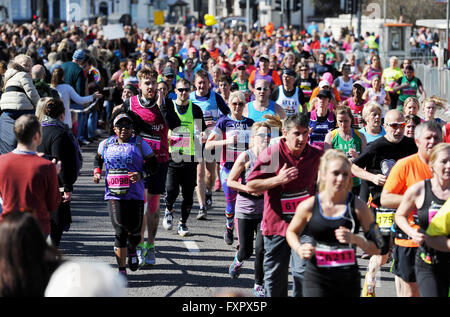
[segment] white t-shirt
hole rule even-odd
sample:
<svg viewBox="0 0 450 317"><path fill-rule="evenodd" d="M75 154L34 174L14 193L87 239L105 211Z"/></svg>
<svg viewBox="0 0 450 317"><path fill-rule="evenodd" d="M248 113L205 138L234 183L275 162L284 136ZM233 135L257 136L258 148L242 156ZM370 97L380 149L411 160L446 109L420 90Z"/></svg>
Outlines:
<svg viewBox="0 0 450 317"><path fill-rule="evenodd" d="M70 109L71 99L75 103L80 104L84 104L92 102L94 100L93 95L88 96L84 97L80 96L74 89L73 87L67 84L60 84L55 87L58 92L64 104L65 110L65 117L64 121L71 129L72 127L71 113Z"/></svg>

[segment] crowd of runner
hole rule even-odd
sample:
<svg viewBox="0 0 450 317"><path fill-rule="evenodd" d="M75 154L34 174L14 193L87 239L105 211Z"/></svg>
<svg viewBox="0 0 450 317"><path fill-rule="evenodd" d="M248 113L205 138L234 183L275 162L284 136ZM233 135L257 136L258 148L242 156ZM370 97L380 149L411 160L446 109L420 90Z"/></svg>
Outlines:
<svg viewBox="0 0 450 317"><path fill-rule="evenodd" d="M232 30L172 28L139 30L125 25L125 39L106 40L100 26L51 26L34 24L15 26L5 24L0 27L0 54L3 89L0 101L0 194L3 200L3 222L19 221L7 215L31 208L50 244L56 249L71 223L70 200L82 164L93 165L93 182L105 186L105 198L115 233L114 253L119 273L124 277L143 266L157 264L155 249L160 218L160 202L163 202L162 228L175 231L182 237L191 235L188 226L196 195L199 210L195 210L198 221L208 219L208 210L214 207L213 192L222 191L226 201L223 223L223 240L227 246L237 242L238 250L229 265L229 278L238 279L243 262L254 255L254 295L262 297L287 296L289 267L293 277L293 296L375 296L375 274L381 265L391 261L398 296L448 296L450 277L449 209L450 185L450 124L436 116L436 110L448 107L447 101L435 96L428 96L409 59L399 61L394 55L386 68L380 62L377 36L369 34L361 43L349 35L339 42L313 28L307 31L285 30L243 33ZM8 174L14 162L38 155L57 164L55 169L41 162L50 173L58 173L57 188L62 196L44 206L31 199L15 199L25 184ZM362 292L356 251L358 247L370 261ZM80 148L98 140L95 162L83 162ZM10 282L0 278L0 294L12 294ZM173 208L181 190L181 209ZM7 268L4 259L0 259L0 268ZM29 172L43 174L37 167ZM38 119L41 129L34 127Z"/></svg>

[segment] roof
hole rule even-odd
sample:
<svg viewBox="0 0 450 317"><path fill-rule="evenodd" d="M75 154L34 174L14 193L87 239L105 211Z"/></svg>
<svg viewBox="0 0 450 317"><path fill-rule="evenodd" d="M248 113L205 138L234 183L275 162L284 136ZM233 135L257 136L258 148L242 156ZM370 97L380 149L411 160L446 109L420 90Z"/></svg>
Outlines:
<svg viewBox="0 0 450 317"><path fill-rule="evenodd" d="M415 24L418 26L428 27L428 28L447 29L447 20L443 19L419 19L421 20L416 20Z"/></svg>

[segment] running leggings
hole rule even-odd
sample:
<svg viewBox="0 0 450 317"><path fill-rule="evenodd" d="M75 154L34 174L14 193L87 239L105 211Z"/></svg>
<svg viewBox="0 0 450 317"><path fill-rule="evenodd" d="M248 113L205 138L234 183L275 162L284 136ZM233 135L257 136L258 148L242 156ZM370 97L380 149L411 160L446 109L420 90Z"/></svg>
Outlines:
<svg viewBox="0 0 450 317"><path fill-rule="evenodd" d="M226 166L221 166L220 169L220 179L222 184L222 188L225 195L226 201L226 205L225 214L227 221L227 228L232 229L234 228L234 222L235 206L237 195L237 191L228 187L227 185L227 181L229 174L231 170L225 167Z"/></svg>
<svg viewBox="0 0 450 317"><path fill-rule="evenodd" d="M128 248L131 250L135 250L141 239L141 227L143 219L144 205L144 200L120 200L110 199L108 201L108 205L110 216L115 232L115 247L119 248L123 248L127 247L127 242L129 243Z"/></svg>
<svg viewBox="0 0 450 317"><path fill-rule="evenodd" d="M182 200L181 207L181 214L180 221L185 224L186 223L193 205L193 197L195 188L197 184L197 163L193 162L186 162L181 165L169 164L166 182L166 194L165 201L167 210L172 210L180 191L180 185L181 187Z"/></svg>
<svg viewBox="0 0 450 317"><path fill-rule="evenodd" d="M250 258L253 253L253 241L256 234L255 251L255 261L254 265L255 269L255 283L259 285L263 285L264 277L263 261L264 259L264 242L260 227L261 223L261 219L237 219L238 221L239 247L237 258L240 262Z"/></svg>
<svg viewBox="0 0 450 317"><path fill-rule="evenodd" d="M416 256L415 269L416 278L421 298L422 297L449 297L450 277L450 273L449 266L447 262L438 264L431 265L424 263L422 259L418 256Z"/></svg>

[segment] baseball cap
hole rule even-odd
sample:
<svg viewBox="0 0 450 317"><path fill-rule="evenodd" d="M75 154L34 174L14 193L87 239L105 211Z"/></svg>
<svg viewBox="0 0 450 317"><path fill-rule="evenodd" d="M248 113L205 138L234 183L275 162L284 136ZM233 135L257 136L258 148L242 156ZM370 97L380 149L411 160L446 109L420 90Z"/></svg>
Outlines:
<svg viewBox="0 0 450 317"><path fill-rule="evenodd" d="M79 61L83 61L85 59L85 55L84 50L80 49L79 49L75 51L72 57L73 60Z"/></svg>
<svg viewBox="0 0 450 317"><path fill-rule="evenodd" d="M117 122L123 119L126 119L130 121L130 122L134 122L133 121L126 113L122 113L120 114L114 119L113 124L114 125L116 125Z"/></svg>
<svg viewBox="0 0 450 317"><path fill-rule="evenodd" d="M270 59L268 55L264 54L262 55L260 55L259 60L263 59L267 59L265 60L270 61Z"/></svg>
<svg viewBox="0 0 450 317"><path fill-rule="evenodd" d="M319 87L320 88L322 88L326 86L331 86L329 82L326 80L322 80L321 82L320 80Z"/></svg>
<svg viewBox="0 0 450 317"><path fill-rule="evenodd" d="M320 97L325 97L329 99L331 99L331 92L327 90L320 90L317 96Z"/></svg>
<svg viewBox="0 0 450 317"><path fill-rule="evenodd" d="M296 77L296 74L294 70L290 69L286 69L288 68L284 69L283 70L283 74L285 74L291 76Z"/></svg>
<svg viewBox="0 0 450 317"><path fill-rule="evenodd" d="M245 63L241 60L239 60L236 64L236 68L238 68L242 66L245 66Z"/></svg>
<svg viewBox="0 0 450 317"><path fill-rule="evenodd" d="M175 76L175 74L174 70L170 67L167 67L163 69L163 76Z"/></svg>
<svg viewBox="0 0 450 317"><path fill-rule="evenodd" d="M353 86L359 86L364 89L365 89L365 87L364 83L360 80L355 82L354 81Z"/></svg>

